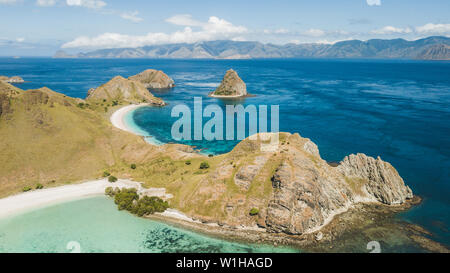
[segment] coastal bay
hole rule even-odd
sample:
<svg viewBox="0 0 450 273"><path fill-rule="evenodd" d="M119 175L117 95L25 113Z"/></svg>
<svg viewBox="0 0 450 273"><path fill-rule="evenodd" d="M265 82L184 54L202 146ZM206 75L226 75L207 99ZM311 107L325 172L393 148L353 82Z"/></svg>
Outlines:
<svg viewBox="0 0 450 273"><path fill-rule="evenodd" d="M139 121L139 116L144 116L148 114L148 111L154 111L155 116L159 110L159 114L164 116L165 111L168 111L163 108L160 109L152 107L142 107L138 108L133 108L133 110L126 113L131 114L126 118L133 118L137 125L139 123L138 128L148 134L141 134L144 135L150 135L157 136L158 131L151 131L157 127L147 125L140 120ZM183 82L182 80L180 85L180 82L177 77L174 77L177 83L177 88L170 92L158 94L155 95L160 96L167 102L172 106L177 100L177 99L173 100L174 96L179 96L180 92L179 88L183 88L184 91ZM202 91L203 95L207 94L205 88L195 89L197 88L192 87L195 83L191 82L185 82L190 84L185 86L191 86L194 94L195 94L195 90ZM319 142L320 152L321 150L321 155L328 159L329 159L329 150L322 148ZM254 98L248 98L248 100L257 100L261 94L258 94L258 97ZM409 174L402 171L400 172L403 177L404 175L409 176ZM184 99L183 97L179 97L178 99L186 101L189 103L189 100ZM210 148L214 148L220 146L215 143L214 146L210 146ZM409 185L411 180L407 178L405 181ZM205 80L199 80L199 86L203 81ZM215 98L210 100L218 102ZM421 205L419 209L423 209L423 205ZM417 187L413 186L414 192ZM387 158L382 154L383 159ZM166 118L161 117L163 121ZM393 165L397 167L399 165L395 164ZM253 90L252 93L256 93ZM362 149L357 151L363 151ZM339 141L336 142L339 143ZM308 127L303 127L306 128ZM393 160L388 160L391 161ZM425 201L428 202L430 201Z"/></svg>

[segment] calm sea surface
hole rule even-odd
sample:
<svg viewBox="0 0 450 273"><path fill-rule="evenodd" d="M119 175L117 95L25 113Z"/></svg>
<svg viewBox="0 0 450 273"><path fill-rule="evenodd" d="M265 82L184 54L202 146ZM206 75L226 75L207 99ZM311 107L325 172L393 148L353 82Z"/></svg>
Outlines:
<svg viewBox="0 0 450 273"><path fill-rule="evenodd" d="M134 111L130 118L142 134L152 136L160 142L175 142L171 137L171 126L176 119L169 116L173 106L183 104L193 107L193 97L202 97L204 107L209 104L217 104L222 107L231 102L206 97L220 82L227 69L234 68L246 83L249 93L256 95L238 102L244 105L280 105L280 131L297 132L302 136L312 139L319 147L321 156L328 161L339 161L347 154L361 152L374 157L378 156L394 165L414 193L424 198L424 203L397 217L420 225L433 232L433 239L449 245L450 207L450 62L440 62L365 60L76 60L30 58L18 59L0 58L0 75L20 75L28 82L17 86L23 89L37 88L45 86L70 96L84 98L89 88L97 87L117 75L128 77L149 68L161 69L174 79L177 86L171 91L154 93L170 104L164 108L145 107ZM237 141L182 141L203 149L206 153L217 154L230 151Z"/></svg>

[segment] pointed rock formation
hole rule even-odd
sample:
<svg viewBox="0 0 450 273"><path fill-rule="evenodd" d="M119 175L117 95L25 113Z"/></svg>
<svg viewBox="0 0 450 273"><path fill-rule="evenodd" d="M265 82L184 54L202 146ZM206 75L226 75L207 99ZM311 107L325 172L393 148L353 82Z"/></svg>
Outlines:
<svg viewBox="0 0 450 273"><path fill-rule="evenodd" d="M96 101L100 100L113 101L120 101L132 103L149 103L154 105L161 106L165 105L163 100L154 96L148 90L141 82L126 79L120 76L117 76L105 84L95 89L89 89L88 94L87 101Z"/></svg>
<svg viewBox="0 0 450 273"><path fill-rule="evenodd" d="M152 89L166 89L173 88L175 85L173 79L172 79L162 71L160 71L152 69L148 69L134 76L129 77L128 79L140 82L141 83L147 88Z"/></svg>
<svg viewBox="0 0 450 273"><path fill-rule="evenodd" d="M226 73L220 85L219 86L210 96L215 97L239 97L246 96L247 92L246 85L234 70L230 69Z"/></svg>

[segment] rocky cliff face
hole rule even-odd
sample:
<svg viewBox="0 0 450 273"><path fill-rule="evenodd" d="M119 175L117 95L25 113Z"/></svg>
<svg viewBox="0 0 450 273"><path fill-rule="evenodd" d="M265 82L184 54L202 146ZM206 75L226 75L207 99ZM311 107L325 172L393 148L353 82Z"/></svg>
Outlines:
<svg viewBox="0 0 450 273"><path fill-rule="evenodd" d="M217 89L211 94L211 96L238 97L247 95L247 92L246 85L234 70L230 69L226 73L221 83Z"/></svg>
<svg viewBox="0 0 450 273"><path fill-rule="evenodd" d="M142 83L137 81L126 79L120 76L117 76L105 84L95 89L88 90L88 94L87 101L97 101L101 100L112 101L120 101L134 103L149 103L154 105L161 106L165 105L164 101L152 95Z"/></svg>
<svg viewBox="0 0 450 273"><path fill-rule="evenodd" d="M414 197L411 190L407 185L406 187L402 178L401 178L396 170L390 163L382 161L380 157L376 159L367 156L363 154L353 154L344 158L337 168L341 171L341 173L350 179L356 179L363 183L363 190L368 196L373 197L379 202L390 205L403 203L405 200Z"/></svg>
<svg viewBox="0 0 450 273"><path fill-rule="evenodd" d="M164 89L173 88L175 85L173 79L172 79L162 71L160 71L152 69L148 69L134 76L128 78L131 80L137 81L143 84L146 88L153 89Z"/></svg>
<svg viewBox="0 0 450 273"><path fill-rule="evenodd" d="M217 169L201 181L199 188L191 200L185 200L186 205L191 207L190 202L197 205L189 213L195 217L207 221L219 219L225 224L232 226L242 225L251 226L257 225L273 233L284 233L298 235L317 231L331 221L335 215L345 212L356 203L365 202L393 205L401 204L413 197L412 193L394 168L389 163L361 154L348 156L335 168L321 158L317 146L311 141L294 134L280 133L280 144L276 153L261 152L261 141L247 139L237 145L233 151L225 156ZM257 217L249 216L250 208L256 208L260 211Z"/></svg>

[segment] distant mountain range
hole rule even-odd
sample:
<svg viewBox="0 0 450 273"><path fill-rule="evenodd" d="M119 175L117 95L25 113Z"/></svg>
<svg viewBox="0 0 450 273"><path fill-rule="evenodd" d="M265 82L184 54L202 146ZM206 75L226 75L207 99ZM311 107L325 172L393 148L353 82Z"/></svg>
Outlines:
<svg viewBox="0 0 450 273"><path fill-rule="evenodd" d="M255 42L229 41L230 40L204 42L192 44L173 44L149 46L134 48L104 49L71 55L61 50L55 54L53 58L159 58L182 59L242 59L265 58L368 58L391 59L416 59L439 60L450 60L450 38L439 36L434 36L413 41L409 41L402 39L383 40L379 39L372 39L367 41L353 40L344 41L333 44L288 44L284 45L266 44Z"/></svg>

